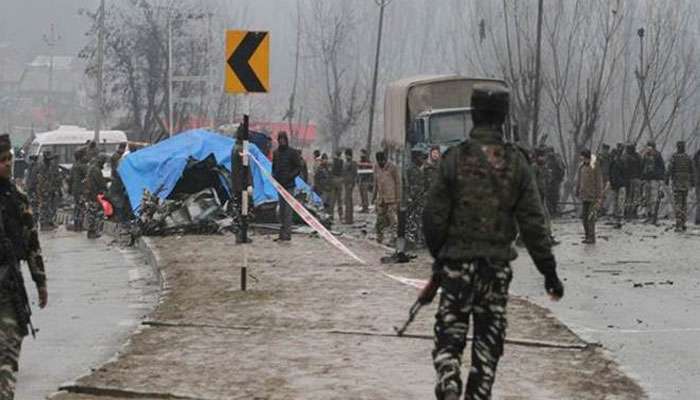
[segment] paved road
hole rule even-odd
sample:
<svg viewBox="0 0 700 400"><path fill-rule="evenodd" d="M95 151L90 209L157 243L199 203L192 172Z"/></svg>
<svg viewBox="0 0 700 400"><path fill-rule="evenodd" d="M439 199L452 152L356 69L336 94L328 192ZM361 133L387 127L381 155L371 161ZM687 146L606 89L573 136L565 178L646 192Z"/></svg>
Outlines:
<svg viewBox="0 0 700 400"><path fill-rule="evenodd" d="M158 292L150 270L140 258L137 252L120 250L117 246L108 246L108 239L102 239L95 244L89 242L81 236L68 232L46 234L41 238L49 279L49 306L44 310L35 310L34 324L41 329L36 340L29 338L25 339L21 356L16 400L35 400L44 398L64 383L86 373L105 362L115 354L126 341L129 334L152 307ZM33 285L28 285L32 302L36 305L36 296Z"/></svg>
<svg viewBox="0 0 700 400"><path fill-rule="evenodd" d="M700 254L700 230L684 236L658 228L639 225L625 227L621 232L602 226L600 234L609 238L593 246L579 245L582 229L577 222L557 226L558 237L564 242L555 249L561 266L559 274L567 279L567 293L563 302L555 305L544 298L540 278L529 263L523 250L517 264L513 289L515 293L526 295L538 303L553 310L554 314L586 340L603 344L633 377L637 378L653 400L675 400L697 398L700 391L700 315L697 311L700 300L700 270L697 265Z"/></svg>

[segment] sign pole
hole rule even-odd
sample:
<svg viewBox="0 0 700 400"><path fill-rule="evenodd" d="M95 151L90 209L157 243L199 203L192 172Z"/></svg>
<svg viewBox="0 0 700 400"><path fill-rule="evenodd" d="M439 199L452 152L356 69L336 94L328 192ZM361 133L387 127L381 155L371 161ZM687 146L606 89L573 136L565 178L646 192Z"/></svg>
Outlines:
<svg viewBox="0 0 700 400"><path fill-rule="evenodd" d="M269 32L255 32L230 30L226 32L224 91L229 94L267 93L270 87L269 78L269 65L270 37ZM240 193L240 204L235 204L239 219L236 240L237 245L250 243L248 236L249 199L252 192L252 182L250 177L249 132L249 116L251 112L250 97L248 111L243 117L243 123L239 127L232 159L232 177L234 182L231 193ZM244 260L240 271L241 275L241 291L247 291L247 271L248 263L247 246L243 246Z"/></svg>

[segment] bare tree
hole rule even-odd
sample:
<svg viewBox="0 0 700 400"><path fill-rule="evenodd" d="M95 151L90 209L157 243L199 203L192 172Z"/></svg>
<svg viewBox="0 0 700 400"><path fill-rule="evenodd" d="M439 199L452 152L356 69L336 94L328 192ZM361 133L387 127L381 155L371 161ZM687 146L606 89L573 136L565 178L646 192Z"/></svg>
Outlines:
<svg viewBox="0 0 700 400"><path fill-rule="evenodd" d="M192 30L192 21L200 14L193 5L181 0L174 0L166 6L142 0L129 0L124 2L114 3L106 10L105 21L107 34L105 40L105 97L113 112L122 108L126 113L126 118L122 126L129 130L142 134L142 139L154 141L162 137L167 130L168 40L168 23L172 29L173 41L173 59L178 61L173 65L174 72L181 75L200 75L206 68L206 44L189 34ZM172 93L179 98L203 97L206 89L190 84L176 84ZM79 54L88 61L87 76L95 77L95 42L90 42ZM175 102L174 119L180 127L189 118L192 108L189 103ZM94 21L88 35L93 37L97 31L97 14L83 10L82 14Z"/></svg>
<svg viewBox="0 0 700 400"><path fill-rule="evenodd" d="M675 7L660 8L655 4L644 27L640 27L637 31L639 43L639 63L633 71L637 87L637 101L629 123L627 139L637 144L645 135L649 140L660 141L662 150L672 135L684 108L693 94L693 88L697 88L697 57L695 53L695 40L687 41L683 40L689 25L690 10L681 4Z"/></svg>
<svg viewBox="0 0 700 400"><path fill-rule="evenodd" d="M305 32L311 56L311 66L316 75L320 77L323 114L326 137L330 141L333 152L339 150L341 140L359 120L368 105L367 87L363 87L356 50L352 46L357 22L350 6L345 2L333 5L323 0L315 0L310 3L313 24L308 26Z"/></svg>

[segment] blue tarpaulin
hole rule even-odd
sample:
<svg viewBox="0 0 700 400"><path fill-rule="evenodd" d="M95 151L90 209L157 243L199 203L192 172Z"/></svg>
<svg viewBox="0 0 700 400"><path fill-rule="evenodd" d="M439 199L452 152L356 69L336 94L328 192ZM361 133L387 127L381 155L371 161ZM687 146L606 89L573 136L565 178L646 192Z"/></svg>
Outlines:
<svg viewBox="0 0 700 400"><path fill-rule="evenodd" d="M235 143L234 139L215 133L204 130L191 130L174 136L168 139L133 153L128 154L120 163L118 170L128 195L132 210L138 214L144 190L157 194L160 199L166 199L171 193L182 176L188 162L191 158L201 162L212 154L219 165L231 172L231 151ZM266 178L256 163L251 162L251 171L253 178L253 201L255 206L265 203L278 201L278 197L275 188ZM271 171L271 163L254 143L250 143L249 153L260 162L267 171ZM297 178L296 185L299 190L309 193L316 204L322 201L301 178Z"/></svg>

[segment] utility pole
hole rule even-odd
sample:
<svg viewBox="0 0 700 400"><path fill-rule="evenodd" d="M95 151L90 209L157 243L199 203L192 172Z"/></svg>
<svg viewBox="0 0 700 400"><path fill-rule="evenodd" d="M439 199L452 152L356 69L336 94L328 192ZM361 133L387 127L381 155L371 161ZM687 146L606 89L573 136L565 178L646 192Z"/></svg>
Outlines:
<svg viewBox="0 0 700 400"><path fill-rule="evenodd" d="M533 147L537 146L538 138L539 120L541 85L541 48L542 36L543 14L543 0L539 0L538 10L537 29L536 63L535 90L534 97L535 99L532 132L532 145Z"/></svg>
<svg viewBox="0 0 700 400"><path fill-rule="evenodd" d="M378 29L376 44L375 62L374 66L369 115L369 122L367 142L366 148L368 154L371 154L372 148L372 142L374 118L378 75L379 62L381 46L381 42L383 29L384 9L392 0L375 0L380 9Z"/></svg>
<svg viewBox="0 0 700 400"><path fill-rule="evenodd" d="M638 29L637 34L640 40L640 65L639 70L636 74L640 88L640 99L642 103L644 114L644 126L648 131L649 138L653 141L654 136L650 120L649 104L648 104L645 90L646 78L646 69L644 63L644 44L645 30L643 27Z"/></svg>
<svg viewBox="0 0 700 400"><path fill-rule="evenodd" d="M49 51L49 66L48 89L46 104L46 110L48 130L51 130L52 118L51 108L53 105L52 97L53 91L54 60L54 48L59 40L61 39L60 35L57 35L55 31L55 25L51 23L49 35L43 35L43 41L47 44Z"/></svg>
<svg viewBox="0 0 700 400"><path fill-rule="evenodd" d="M168 34L168 85L167 89L168 93L168 129L169 137L172 137L173 133L173 110L172 87L173 70L172 49L172 10L168 9L168 16L167 26Z"/></svg>
<svg viewBox="0 0 700 400"><path fill-rule="evenodd" d="M105 15L105 0L101 0L100 7L98 39L97 56L97 103L95 113L95 125L93 141L98 145L100 141L100 132L102 123L103 99L103 75L104 53L104 33L105 29L104 25Z"/></svg>

